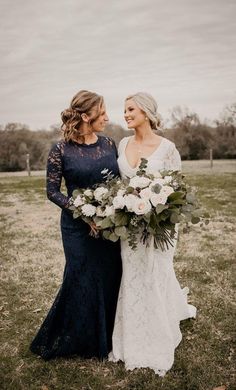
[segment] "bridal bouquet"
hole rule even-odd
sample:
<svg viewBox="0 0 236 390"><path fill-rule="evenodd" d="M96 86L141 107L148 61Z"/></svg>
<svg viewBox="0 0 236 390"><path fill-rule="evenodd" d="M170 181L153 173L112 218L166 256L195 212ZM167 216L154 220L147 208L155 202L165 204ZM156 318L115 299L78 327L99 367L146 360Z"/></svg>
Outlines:
<svg viewBox="0 0 236 390"><path fill-rule="evenodd" d="M97 186L93 189L78 189L73 192L73 205L70 207L73 211L74 218L80 217L86 222L96 227L102 237L115 242L119 239L128 241L132 249L137 248L137 241L140 240L147 246L152 236L154 239L154 246L164 250L173 244L176 234L176 224L182 221L185 223L184 232L188 231L191 223L195 224L201 221L206 221L207 215L203 215L197 204L194 192L189 189L184 180L184 176L179 171L163 171L154 175L146 172L147 164L147 160L142 159L138 171L134 177L122 179L113 176L106 170L102 171L105 181Z"/></svg>

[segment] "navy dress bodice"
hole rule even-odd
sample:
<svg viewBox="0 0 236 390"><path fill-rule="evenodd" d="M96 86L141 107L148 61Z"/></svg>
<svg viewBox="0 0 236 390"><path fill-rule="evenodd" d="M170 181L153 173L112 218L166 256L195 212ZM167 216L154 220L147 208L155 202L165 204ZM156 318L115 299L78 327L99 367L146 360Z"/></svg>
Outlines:
<svg viewBox="0 0 236 390"><path fill-rule="evenodd" d="M104 176L100 171L107 169L118 177L117 153L114 141L107 137L98 136L97 142L90 145L61 141L54 146L49 153L47 169L47 195L50 200L62 208L61 219L61 226L62 238L66 261L62 285L48 314L31 345L31 351L40 355L45 359L61 356L77 355L87 358L94 357L105 358L112 349L112 334L121 276L120 244L107 241L101 238L95 238L90 235L90 227L79 218L74 219L71 210L68 209L69 201L75 188L88 188L104 181ZM61 192L61 186L62 178L64 178L67 191L66 195Z"/></svg>

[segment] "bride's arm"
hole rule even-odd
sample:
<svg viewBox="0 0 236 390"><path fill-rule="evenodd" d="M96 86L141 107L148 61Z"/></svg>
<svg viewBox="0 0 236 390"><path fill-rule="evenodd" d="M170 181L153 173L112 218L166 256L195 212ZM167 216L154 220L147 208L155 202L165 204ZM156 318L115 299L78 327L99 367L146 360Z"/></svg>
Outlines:
<svg viewBox="0 0 236 390"><path fill-rule="evenodd" d="M179 153L174 144L172 143L167 153L165 161L165 169L168 170L173 171L177 171L175 170L181 171L181 158Z"/></svg>

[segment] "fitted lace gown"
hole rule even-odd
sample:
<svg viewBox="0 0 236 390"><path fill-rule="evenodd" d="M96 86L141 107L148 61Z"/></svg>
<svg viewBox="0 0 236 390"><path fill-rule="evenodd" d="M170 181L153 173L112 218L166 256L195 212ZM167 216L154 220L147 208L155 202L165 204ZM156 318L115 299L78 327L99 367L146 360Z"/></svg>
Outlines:
<svg viewBox="0 0 236 390"><path fill-rule="evenodd" d="M123 360L127 369L132 369L140 367L149 367L162 377L170 369L174 361L174 352L182 337L179 326L180 321L196 315L196 307L187 304L187 288L182 290L176 278L173 266L173 257L175 248L171 247L163 252L158 249L154 249L153 241L148 248L140 242L135 252L130 248L127 241L122 241L121 246L123 272L117 307L113 338L113 350L109 357L111 361ZM148 159L147 171L151 174L163 169L170 170L179 170L181 166L180 156L173 143L163 137L160 145ZM136 174L137 168L132 168L127 161L125 150L130 137L126 137L120 142L118 164L122 176L131 177Z"/></svg>
<svg viewBox="0 0 236 390"><path fill-rule="evenodd" d="M112 334L121 276L120 244L89 236L90 227L80 219L73 219L72 213L68 208L68 203L74 189L78 187L84 188L91 187L95 184L103 181L104 177L100 172L105 168L109 169L115 176L119 174L116 149L113 141L107 137L99 136L97 142L90 145L61 141L53 147L49 154L47 173L47 191L49 199L62 208L61 221L61 231L66 261L63 282L55 300L47 316L31 345L31 351L42 356L45 360L61 356L77 355L87 358L94 357L105 358L112 349ZM64 177L67 190L67 196L60 192L62 176Z"/></svg>

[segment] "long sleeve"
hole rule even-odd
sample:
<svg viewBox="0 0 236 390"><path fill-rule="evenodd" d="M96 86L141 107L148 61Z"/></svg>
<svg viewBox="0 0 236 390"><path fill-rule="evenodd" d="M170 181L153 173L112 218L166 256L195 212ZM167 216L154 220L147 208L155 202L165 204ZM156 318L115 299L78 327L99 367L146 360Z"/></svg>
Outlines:
<svg viewBox="0 0 236 390"><path fill-rule="evenodd" d="M166 170L175 171L181 171L181 158L179 153L174 144L172 144L167 153L167 155L165 161L165 168Z"/></svg>
<svg viewBox="0 0 236 390"><path fill-rule="evenodd" d="M49 154L47 164L47 181L46 185L47 189L47 195L48 199L63 209L68 207L69 203L69 197L65 195L60 191L61 187L63 162L62 159L63 147L60 141L58 144L54 145Z"/></svg>

